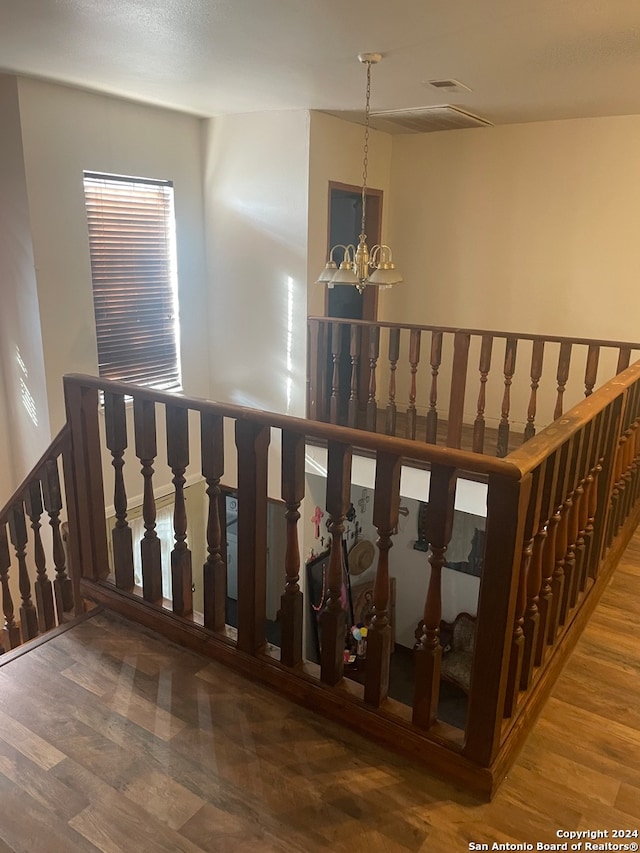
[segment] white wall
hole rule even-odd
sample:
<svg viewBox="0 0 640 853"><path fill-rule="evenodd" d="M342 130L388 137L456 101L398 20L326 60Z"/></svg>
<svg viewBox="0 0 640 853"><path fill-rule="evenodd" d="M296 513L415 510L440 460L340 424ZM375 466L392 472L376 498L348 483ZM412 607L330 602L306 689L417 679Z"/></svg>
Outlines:
<svg viewBox="0 0 640 853"><path fill-rule="evenodd" d="M637 322L640 293L637 282L640 254L637 225L640 214L640 115L549 122L393 137L393 215L391 226L394 253L404 272L405 282L392 291L394 298L385 303L385 319L469 327L633 340L640 338Z"/></svg>
<svg viewBox="0 0 640 853"><path fill-rule="evenodd" d="M211 393L213 399L283 413L303 415L305 410L306 346L306 277L309 139L309 114L305 110L225 116L206 121L204 130L205 162L205 216L210 298L207 333L211 350Z"/></svg>
<svg viewBox="0 0 640 853"><path fill-rule="evenodd" d="M61 378L67 372L97 373L97 358L88 238L83 189L83 170L87 170L173 180L175 195L183 381L185 393L208 396L207 283L204 268L201 149L199 119L179 113L29 79L18 80L26 176L41 317L50 416L54 431L65 421Z"/></svg>
<svg viewBox="0 0 640 853"><path fill-rule="evenodd" d="M310 130L308 240L308 315L324 315L324 297L326 285L316 285L315 281L324 267L327 258L328 208L329 195L328 184L332 181L358 186L362 184L364 127L322 113L311 112ZM368 187L383 190L382 225L382 237L385 242L391 213L390 187L391 173L392 138L387 134L371 130L369 148ZM382 291L379 300L379 313L383 312L383 306L388 299L387 292Z"/></svg>
<svg viewBox="0 0 640 853"><path fill-rule="evenodd" d="M0 506L5 501L49 443L50 435L44 360L40 331L40 321L31 232L31 226L24 165L17 81L15 77L0 75L0 212L0 368L2 372L0 428L5 433L0 445Z"/></svg>

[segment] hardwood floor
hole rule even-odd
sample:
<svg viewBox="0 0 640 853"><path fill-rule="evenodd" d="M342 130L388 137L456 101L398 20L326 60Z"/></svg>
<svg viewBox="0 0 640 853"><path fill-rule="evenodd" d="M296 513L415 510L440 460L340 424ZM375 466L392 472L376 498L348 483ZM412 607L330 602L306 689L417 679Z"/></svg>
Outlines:
<svg viewBox="0 0 640 853"><path fill-rule="evenodd" d="M431 776L426 771L192 653L184 651L108 613L101 613L0 668L0 852L49 853L81 851L208 851L238 853L245 851L403 851L446 853L470 850L470 843L561 843L556 831L599 830L622 830L640 829L640 535L638 531L514 767L491 803L482 803Z"/></svg>

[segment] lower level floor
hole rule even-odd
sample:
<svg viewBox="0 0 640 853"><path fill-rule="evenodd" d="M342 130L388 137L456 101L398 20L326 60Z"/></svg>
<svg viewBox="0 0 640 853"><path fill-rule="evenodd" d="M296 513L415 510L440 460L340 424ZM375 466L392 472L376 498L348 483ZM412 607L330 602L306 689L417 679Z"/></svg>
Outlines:
<svg viewBox="0 0 640 853"><path fill-rule="evenodd" d="M589 830L620 831L640 828L640 534L636 534L516 763L491 803L483 803L432 776L423 768L394 755L206 659L184 650L103 610L0 668L0 852L49 853L146 851L232 853L246 851L308 851L456 853L495 843L560 843L559 832Z"/></svg>

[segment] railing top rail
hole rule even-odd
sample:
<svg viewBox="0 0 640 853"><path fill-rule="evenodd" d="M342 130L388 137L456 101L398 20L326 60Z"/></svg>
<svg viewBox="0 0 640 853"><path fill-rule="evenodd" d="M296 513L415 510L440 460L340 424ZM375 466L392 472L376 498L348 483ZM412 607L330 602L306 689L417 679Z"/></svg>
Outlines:
<svg viewBox="0 0 640 853"><path fill-rule="evenodd" d="M134 395L138 398L203 412L209 412L238 420L250 420L263 425L293 432L321 440L340 442L356 448L377 452L385 452L420 462L451 466L459 470L484 475L496 474L512 479L518 479L521 475L519 469L506 460L460 450L345 427L328 424L236 405L211 401L201 398L152 390L140 386L79 374L69 374L64 377L64 383L87 387L113 394Z"/></svg>
<svg viewBox="0 0 640 853"><path fill-rule="evenodd" d="M602 411L626 389L640 378L640 359L577 404L559 419L545 428L508 456L509 461L517 467L523 476L532 471L546 458L560 447L575 433Z"/></svg>
<svg viewBox="0 0 640 853"><path fill-rule="evenodd" d="M324 322L335 324L366 326L375 326L383 328L398 328L410 330L436 331L454 334L459 333L481 336L490 336L502 338L516 338L520 340L541 341L557 343L571 343L581 345L590 345L603 347L624 348L635 350L640 350L640 342L633 342L565 336L543 335L519 332L511 332L454 327L387 322L389 321L370 321L313 316L309 316L307 321Z"/></svg>
<svg viewBox="0 0 640 853"><path fill-rule="evenodd" d="M70 435L70 429L67 422L61 429L39 459L0 510L0 523L5 519L12 505L21 499L26 489L30 483L38 473L45 463L59 455L59 453L67 449L67 445Z"/></svg>

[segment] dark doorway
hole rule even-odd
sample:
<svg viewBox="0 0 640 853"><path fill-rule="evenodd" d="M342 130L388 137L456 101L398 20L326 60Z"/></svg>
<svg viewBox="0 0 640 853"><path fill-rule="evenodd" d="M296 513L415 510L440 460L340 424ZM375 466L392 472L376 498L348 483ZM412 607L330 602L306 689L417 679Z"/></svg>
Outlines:
<svg viewBox="0 0 640 853"><path fill-rule="evenodd" d="M328 250L338 244L357 246L361 227L362 205L362 192L358 187L329 182L329 199ZM325 316L346 319L360 319L374 321L377 317L377 287L366 288L362 295L351 285L336 285L333 289L326 288ZM366 215L367 241L370 247L380 242L381 230L382 190L368 190ZM334 256L336 263L340 264L342 257L339 249Z"/></svg>
<svg viewBox="0 0 640 853"><path fill-rule="evenodd" d="M362 205L362 193L359 187L330 182L329 193L328 249L339 244L357 246L361 229ZM325 307L325 316L346 319L374 321L377 317L378 288L368 286L362 295L353 285L336 285L332 288L326 288ZM341 354L339 368L338 423L347 424L351 380L350 337L349 326L342 328ZM366 216L367 242L370 247L380 242L381 230L382 190L368 190ZM368 342L364 334L361 343L359 393L359 404L363 411L366 403L365 376ZM327 373L330 383L333 370L331 353L328 354ZM338 249L333 256L338 266L342 260L342 252Z"/></svg>

